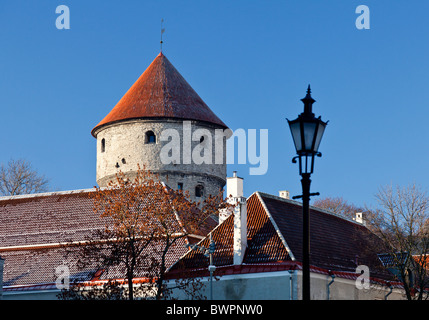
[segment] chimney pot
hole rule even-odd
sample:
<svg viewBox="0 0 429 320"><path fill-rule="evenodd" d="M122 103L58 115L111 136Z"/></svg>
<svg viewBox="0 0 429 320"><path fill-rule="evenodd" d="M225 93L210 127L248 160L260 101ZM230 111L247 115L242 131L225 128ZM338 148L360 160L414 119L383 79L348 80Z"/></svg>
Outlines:
<svg viewBox="0 0 429 320"><path fill-rule="evenodd" d="M290 195L289 191L285 190L281 190L283 191L279 191L279 197L286 199L290 199Z"/></svg>
<svg viewBox="0 0 429 320"><path fill-rule="evenodd" d="M237 177L237 173L235 170L233 173L233 177L227 177L227 186L226 184L227 192L227 197L232 196L232 198L238 198L243 197L243 178Z"/></svg>
<svg viewBox="0 0 429 320"><path fill-rule="evenodd" d="M355 214L355 218L352 219L358 223L365 225L366 225L366 224L363 218L363 214L362 212L358 212Z"/></svg>
<svg viewBox="0 0 429 320"><path fill-rule="evenodd" d="M237 177L237 171L233 171L233 176L231 177L227 177L226 192L227 202L235 204L238 199L241 203L241 197L245 200L243 197L243 178ZM219 224L220 224L230 216L232 212L232 210L224 209L219 212Z"/></svg>

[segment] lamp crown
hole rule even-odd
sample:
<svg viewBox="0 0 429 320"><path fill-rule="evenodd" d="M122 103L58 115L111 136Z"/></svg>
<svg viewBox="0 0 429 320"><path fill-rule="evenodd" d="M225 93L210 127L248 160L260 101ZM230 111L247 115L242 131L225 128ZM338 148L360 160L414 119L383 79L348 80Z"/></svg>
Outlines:
<svg viewBox="0 0 429 320"><path fill-rule="evenodd" d="M302 99L301 100L304 104L304 111L303 116L307 116L314 117L314 115L312 111L312 105L315 101L316 102L311 96L311 88L309 83L307 90L307 92L306 96Z"/></svg>

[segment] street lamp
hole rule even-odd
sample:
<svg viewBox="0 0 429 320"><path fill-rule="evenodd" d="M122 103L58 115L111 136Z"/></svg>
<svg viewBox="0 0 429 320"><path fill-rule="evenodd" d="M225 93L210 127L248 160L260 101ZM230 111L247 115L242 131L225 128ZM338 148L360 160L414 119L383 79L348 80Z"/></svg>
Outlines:
<svg viewBox="0 0 429 320"><path fill-rule="evenodd" d="M297 119L290 121L287 119L291 132L295 146L297 155L292 160L293 163L299 162L299 174L301 175L302 195L293 197L293 199L302 198L303 204L303 237L302 248L303 252L302 265L302 271L303 275L302 282L302 292L303 300L310 300L310 244L309 221L309 206L310 196L319 195L319 193L310 193L310 187L311 181L310 177L313 172L314 166L314 161L316 156L321 157L321 153L318 150L327 122L323 122L319 116L317 119L312 111L312 105L315 101L311 96L311 90L309 84L306 96L301 100L304 104L304 112L299 115Z"/></svg>
<svg viewBox="0 0 429 320"><path fill-rule="evenodd" d="M212 233L210 233L210 242L208 248L203 246L194 245L188 244L186 246L187 248L191 248L192 250L196 250L204 253L205 256L209 258L209 263L208 270L210 274L210 300L213 300L213 273L215 272L216 268L216 267L213 263L213 255L215 251L216 247L214 240L212 238Z"/></svg>
<svg viewBox="0 0 429 320"><path fill-rule="evenodd" d="M210 300L213 300L213 273L215 272L216 268L214 264L213 263L213 255L215 251L215 243L212 238L212 233L210 233L210 241L208 253L209 255L209 263L208 270L210 274Z"/></svg>

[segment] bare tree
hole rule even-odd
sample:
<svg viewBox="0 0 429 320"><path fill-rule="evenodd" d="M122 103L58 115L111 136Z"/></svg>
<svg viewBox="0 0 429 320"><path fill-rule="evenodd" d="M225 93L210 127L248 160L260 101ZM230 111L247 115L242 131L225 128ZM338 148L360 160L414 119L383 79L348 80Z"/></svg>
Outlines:
<svg viewBox="0 0 429 320"><path fill-rule="evenodd" d="M409 300L415 299L420 300L429 298L426 290L429 284L429 278L427 277L429 240L429 198L426 192L422 191L418 186L412 184L405 187L397 187L388 186L380 188L376 196L378 204L376 209L368 210L367 221L368 219L368 227L383 240L387 247L388 252L384 252L382 256L384 265L396 274L398 278L403 284L406 295Z"/></svg>
<svg viewBox="0 0 429 320"><path fill-rule="evenodd" d="M322 199L318 199L314 201L313 206L329 211L341 216L353 219L357 212L365 212L364 208L349 203L341 197L327 197Z"/></svg>
<svg viewBox="0 0 429 320"><path fill-rule="evenodd" d="M169 264L167 260L169 254L179 246L183 246L188 236L197 233L200 228L207 231L214 225L208 221L220 208L227 204L222 200L221 192L218 197L209 197L202 203L193 202L187 193L173 190L167 187L160 181L158 176L146 170L139 169L134 180L127 178L123 172L119 172L116 177L116 181L110 181L108 188L98 188L91 196L94 201L94 214L101 215L107 226L97 232L77 250L72 250L67 253L75 255L78 269L82 271L93 269L94 270L111 269L115 271L106 288L101 288L100 292L91 292L85 291L83 286L75 286L71 292L62 294L62 298L76 298L77 294L81 298L101 298L109 296L113 291L115 298L117 292L124 292L122 298L133 300L136 295L140 297L152 297L158 300L168 298L172 295L171 287L167 286L167 281L166 275ZM198 296L202 283L192 278L185 276L176 283L176 288L184 290L194 298ZM134 287L133 280L137 277L147 280L143 286ZM111 290L118 283L124 290ZM117 282L118 278L125 280Z"/></svg>
<svg viewBox="0 0 429 320"><path fill-rule="evenodd" d="M33 170L31 165L28 161L21 159L16 160L12 159L6 165L2 164L0 167L0 195L15 195L37 193L42 192L46 192L48 189L49 180L44 176L39 174L34 170Z"/></svg>

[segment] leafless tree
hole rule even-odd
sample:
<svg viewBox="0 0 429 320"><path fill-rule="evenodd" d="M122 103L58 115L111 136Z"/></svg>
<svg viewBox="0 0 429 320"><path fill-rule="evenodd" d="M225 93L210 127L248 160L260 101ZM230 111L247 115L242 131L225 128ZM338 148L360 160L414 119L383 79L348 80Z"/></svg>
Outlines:
<svg viewBox="0 0 429 320"><path fill-rule="evenodd" d="M115 299L119 297L117 293L122 292L121 298L132 300L137 296L141 298L154 298L158 300L171 298L172 286L168 286L167 271L169 254L181 244L184 245L188 236L197 233L200 228L208 232L208 221L220 208L226 204L221 197L209 197L202 203L197 203L191 200L188 193L173 190L167 187L160 181L158 176L146 170L139 169L134 180L127 178L123 172L117 173L115 181L111 181L108 188L98 188L91 196L94 201L94 214L101 215L107 226L92 235L89 239L77 249L68 250L67 254L74 256L79 270L115 270L112 274L115 278L110 279L107 286L89 293L84 286L75 286L72 290L61 295L61 299L85 299L105 299L106 297ZM176 282L174 289L179 289L194 298L202 298L201 291L202 282L186 275L184 269L183 277ZM145 279L144 285L136 287L133 281L136 277ZM111 289L119 284L121 288L117 290Z"/></svg>
<svg viewBox="0 0 429 320"><path fill-rule="evenodd" d="M314 201L313 206L332 212L338 215L352 219L354 218L357 212L365 212L364 208L349 203L341 197L325 197L327 198L318 199Z"/></svg>
<svg viewBox="0 0 429 320"><path fill-rule="evenodd" d="M422 191L418 186L412 184L406 187L392 186L381 187L376 195L377 203L377 208L368 210L367 220L369 228L385 242L388 252L384 252L385 264L392 271L396 273L399 279L403 284L406 295L409 300L413 299L420 300L429 298L426 290L429 284L429 278L427 277L429 240L429 198L426 192Z"/></svg>
<svg viewBox="0 0 429 320"><path fill-rule="evenodd" d="M49 180L44 176L37 173L28 161L21 159L16 160L12 159L5 166L3 163L0 167L0 195L15 195L36 193L48 191Z"/></svg>

